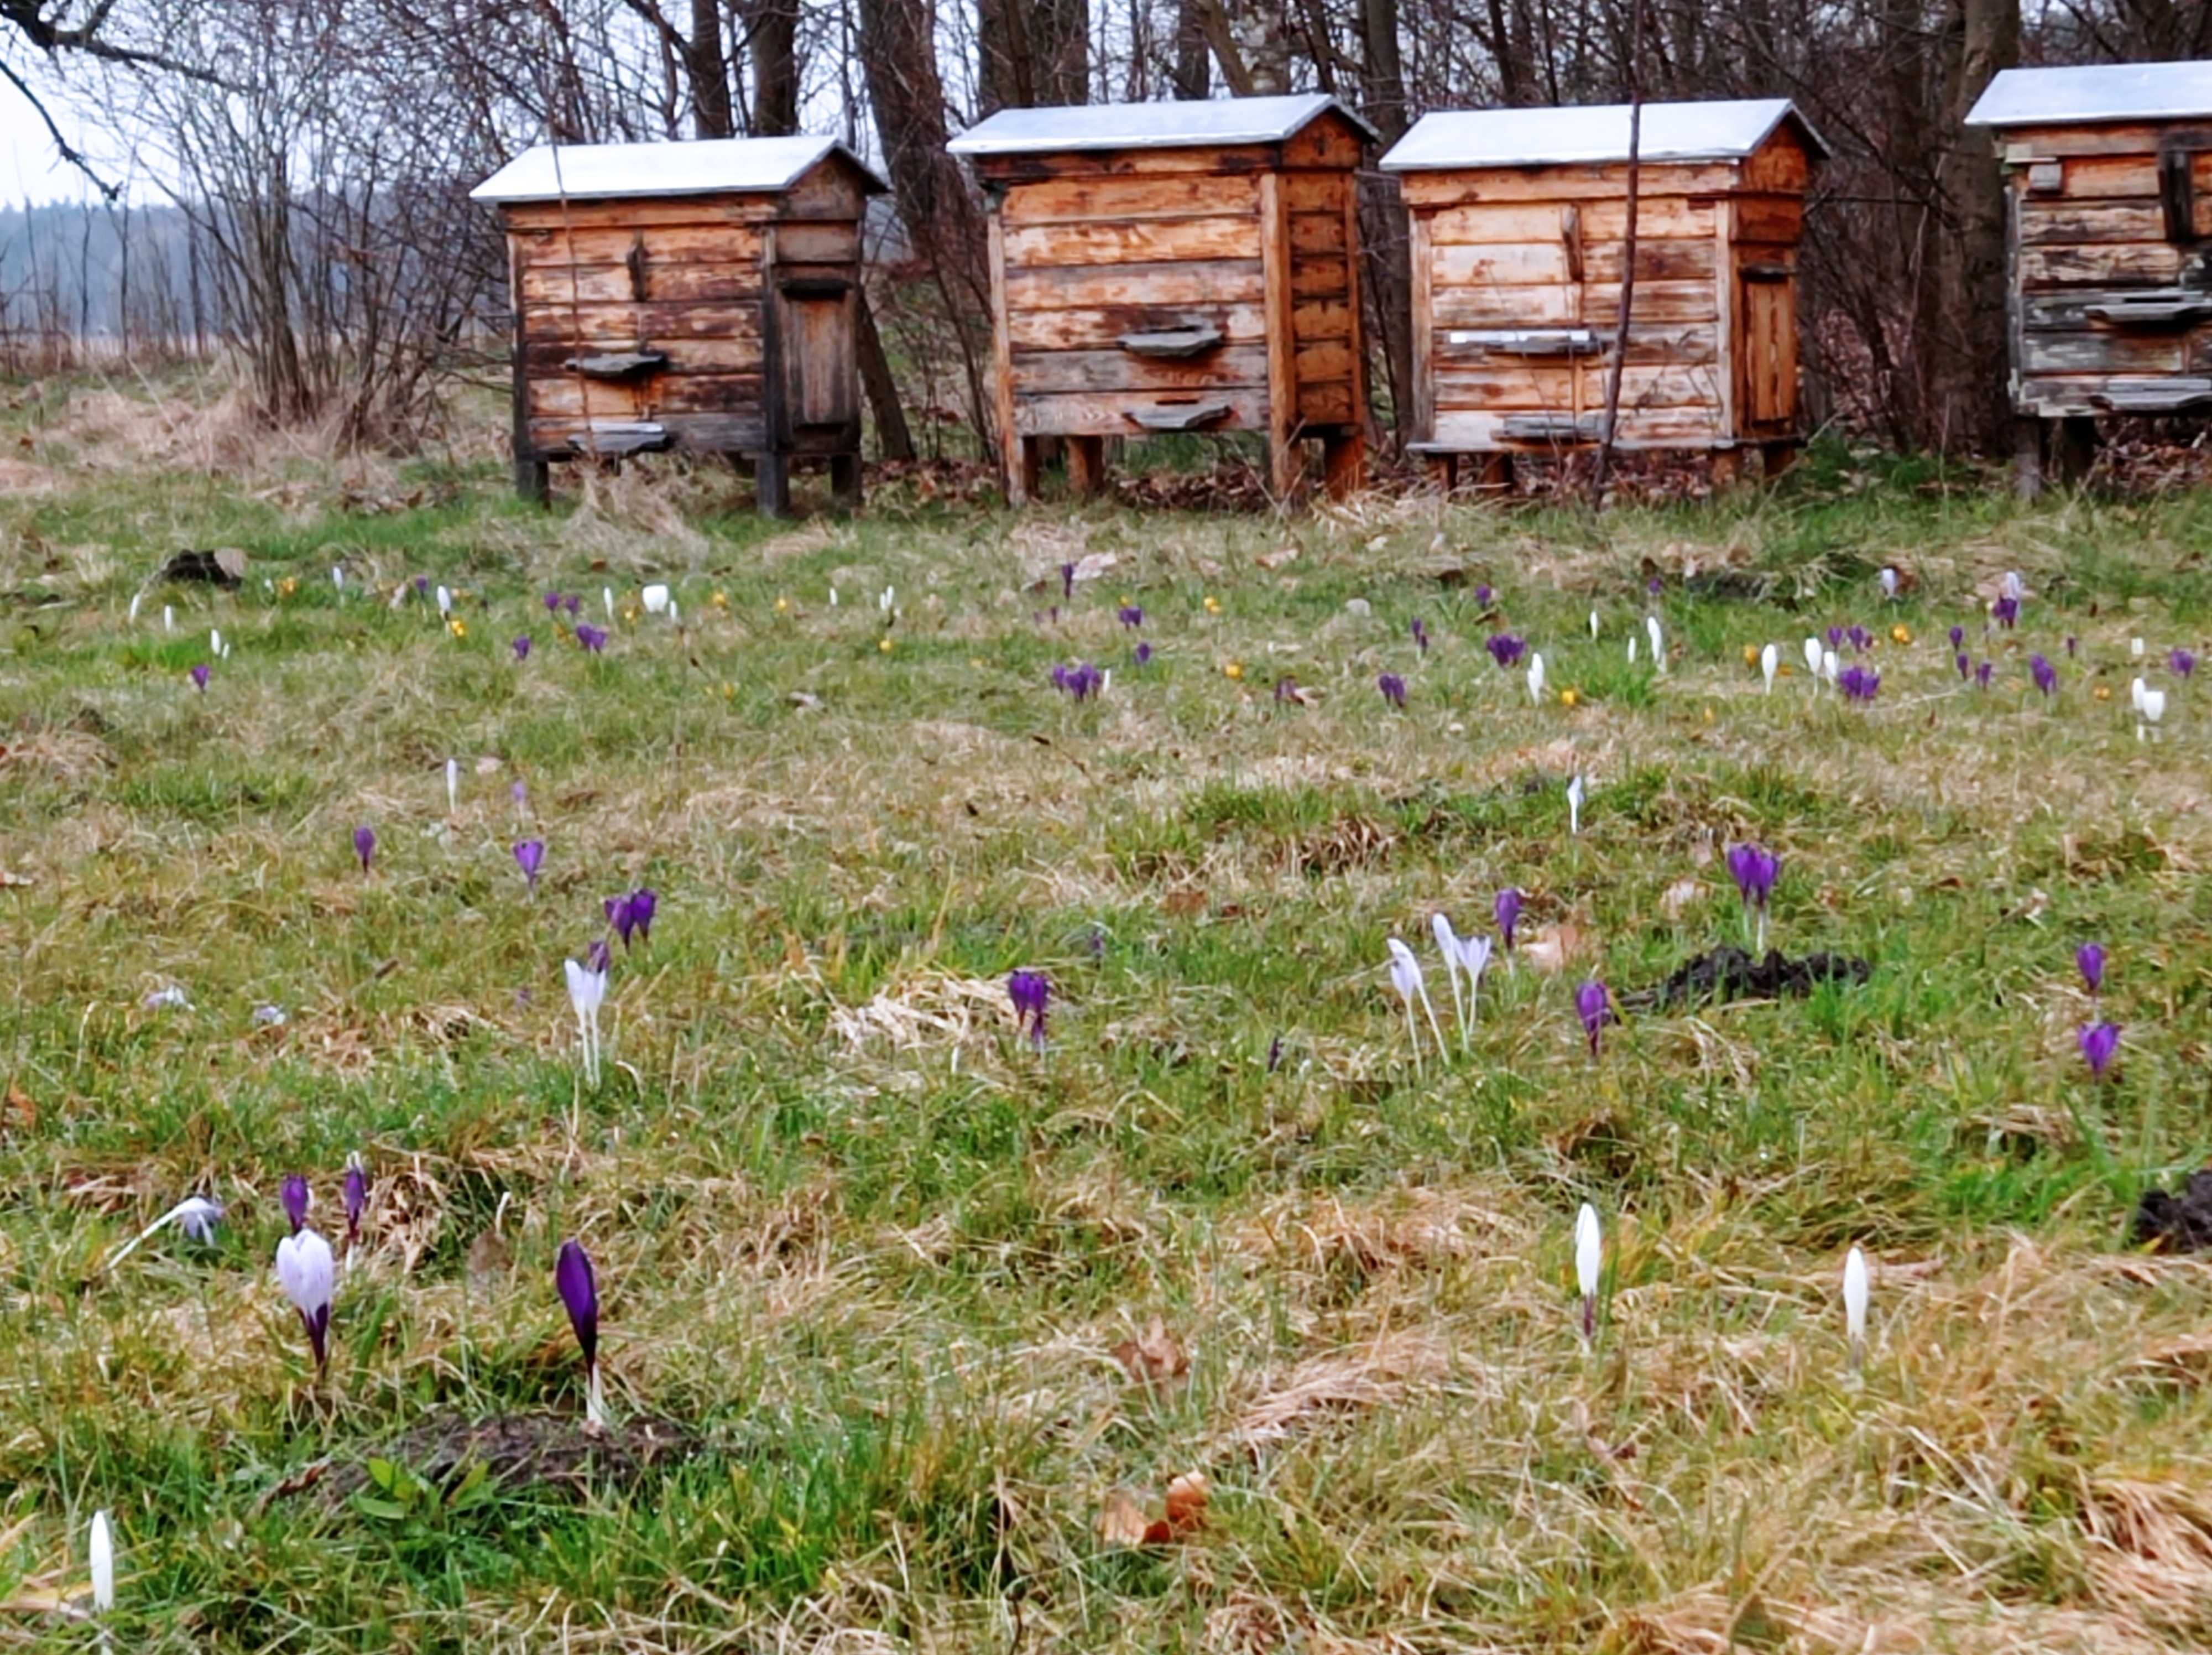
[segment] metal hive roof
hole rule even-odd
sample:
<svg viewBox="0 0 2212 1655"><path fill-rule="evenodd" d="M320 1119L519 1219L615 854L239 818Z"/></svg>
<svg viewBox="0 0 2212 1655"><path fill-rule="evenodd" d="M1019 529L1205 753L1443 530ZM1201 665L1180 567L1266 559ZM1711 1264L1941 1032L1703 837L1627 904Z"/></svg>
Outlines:
<svg viewBox="0 0 2212 1655"><path fill-rule="evenodd" d="M472 190L471 199L494 203L783 191L832 153L842 155L862 173L872 192L888 186L837 139L823 137L793 137L557 146L537 145L521 154Z"/></svg>
<svg viewBox="0 0 2212 1655"><path fill-rule="evenodd" d="M1277 142L1286 139L1326 113L1335 112L1373 139L1378 136L1371 126L1332 97L1319 93L1294 95L1006 109L997 112L953 140L948 148L955 155L975 156L1077 150L1176 148Z"/></svg>
<svg viewBox="0 0 2212 1655"><path fill-rule="evenodd" d="M1628 155L1629 105L1442 112L1427 114L1382 160L1383 170L1398 171L1620 161ZM1641 161L1659 161L1741 158L1759 149L1785 120L1792 123L1817 156L1829 154L1826 143L1786 98L1644 104L1637 146Z"/></svg>
<svg viewBox="0 0 2212 1655"><path fill-rule="evenodd" d="M1994 127L2033 124L2070 124L2195 117L2212 114L2212 61L2159 63L2002 70L1993 78L1966 119L1966 125Z"/></svg>

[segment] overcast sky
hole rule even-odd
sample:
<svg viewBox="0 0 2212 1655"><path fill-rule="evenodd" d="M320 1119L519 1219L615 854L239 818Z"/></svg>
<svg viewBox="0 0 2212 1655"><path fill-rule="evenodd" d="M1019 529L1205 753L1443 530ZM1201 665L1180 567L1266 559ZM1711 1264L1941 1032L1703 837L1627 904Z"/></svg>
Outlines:
<svg viewBox="0 0 2212 1655"><path fill-rule="evenodd" d="M35 108L12 84L0 79L0 207L58 200L77 200L95 193L80 173L60 159L51 136ZM87 123L64 96L49 94L49 76L32 80L52 113L75 145L99 160L104 177L126 184L134 200L159 199L159 192L149 186L142 173L135 174L127 157L96 123ZM10 58L10 66L30 79L36 72L37 64L19 55ZM97 89L88 82L87 92Z"/></svg>

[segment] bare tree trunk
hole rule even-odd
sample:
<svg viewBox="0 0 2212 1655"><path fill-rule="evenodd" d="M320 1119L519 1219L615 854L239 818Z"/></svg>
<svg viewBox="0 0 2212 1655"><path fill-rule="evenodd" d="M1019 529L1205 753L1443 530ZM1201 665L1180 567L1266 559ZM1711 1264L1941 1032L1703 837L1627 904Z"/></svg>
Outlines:
<svg viewBox="0 0 2212 1655"><path fill-rule="evenodd" d="M1233 57L1219 53L1224 71L1237 95L1272 95L1290 92L1290 33L1285 0L1226 0L1227 34L1234 45ZM1236 85L1240 70L1246 85Z"/></svg>
<svg viewBox="0 0 2212 1655"><path fill-rule="evenodd" d="M978 0L981 113L1003 108L1085 103L1089 100L1089 18L1088 0Z"/></svg>
<svg viewBox="0 0 2212 1655"><path fill-rule="evenodd" d="M1962 118L1998 70L2018 63L2021 39L2021 0L1960 0L1960 48L1947 129L1955 136L1942 172L1942 189L1958 226L1944 289L1953 301L1942 405L1951 441L1987 453L2009 447L2010 400L2005 375L1998 368L2008 360L2005 251L2006 186L1996 157L1983 133L1961 131Z"/></svg>
<svg viewBox="0 0 2212 1655"><path fill-rule="evenodd" d="M734 136L733 115L721 27L720 0L691 0L691 32L682 53L693 100L695 133L699 138L721 138Z"/></svg>
<svg viewBox="0 0 2212 1655"><path fill-rule="evenodd" d="M1175 40L1176 56L1173 80L1178 97L1200 100L1211 95L1210 61L1204 21L1199 0L1179 0Z"/></svg>
<svg viewBox="0 0 2212 1655"><path fill-rule="evenodd" d="M858 301L859 364L864 387L875 423L880 459L889 461L912 461L915 453L912 435L902 410L898 391L865 287Z"/></svg>
<svg viewBox="0 0 2212 1655"><path fill-rule="evenodd" d="M1358 179L1366 279L1364 284L1370 313L1366 337L1381 342L1395 426L1402 439L1407 413L1413 404L1411 315L1412 278L1409 240L1396 178L1389 174L1364 173ZM1365 111L1387 147L1403 137L1407 126L1407 102L1399 40L1399 0L1362 0L1360 16L1364 40ZM1366 363L1354 364L1356 372L1366 372Z"/></svg>
<svg viewBox="0 0 2212 1655"><path fill-rule="evenodd" d="M752 108L750 131L756 136L786 136L797 133L799 125L800 79L797 55L799 0L757 0L748 19L753 77Z"/></svg>
<svg viewBox="0 0 2212 1655"><path fill-rule="evenodd" d="M1639 202L1642 84L1640 68L1644 0L1632 0L1626 64L1629 130L1620 292L1613 348L1608 371L1604 421L1592 473L1591 496L1594 502L1601 497L1616 441L1616 431L1632 321Z"/></svg>

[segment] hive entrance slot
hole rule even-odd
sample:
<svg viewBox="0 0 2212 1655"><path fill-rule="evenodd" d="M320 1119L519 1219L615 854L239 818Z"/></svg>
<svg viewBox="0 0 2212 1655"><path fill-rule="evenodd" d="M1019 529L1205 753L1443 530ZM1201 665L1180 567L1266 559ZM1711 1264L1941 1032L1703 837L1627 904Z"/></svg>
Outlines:
<svg viewBox="0 0 2212 1655"><path fill-rule="evenodd" d="M2088 319L2124 328L2175 328L2187 326L2212 317L2212 295L2177 289L2117 297L2088 306L2083 313Z"/></svg>
<svg viewBox="0 0 2212 1655"><path fill-rule="evenodd" d="M569 358L563 364L565 370L592 379L616 381L629 380L662 371L670 360L664 352L648 350L627 352L603 353Z"/></svg>
<svg viewBox="0 0 2212 1655"><path fill-rule="evenodd" d="M1209 324L1189 324L1170 328L1133 332L1122 335L1118 341L1121 350L1139 356L1160 359L1188 359L1219 348L1225 338L1220 329Z"/></svg>
<svg viewBox="0 0 2212 1655"><path fill-rule="evenodd" d="M1214 400L1183 404L1165 403L1129 411L1128 417L1149 431L1174 432L1194 430L1224 418L1234 411L1228 401Z"/></svg>

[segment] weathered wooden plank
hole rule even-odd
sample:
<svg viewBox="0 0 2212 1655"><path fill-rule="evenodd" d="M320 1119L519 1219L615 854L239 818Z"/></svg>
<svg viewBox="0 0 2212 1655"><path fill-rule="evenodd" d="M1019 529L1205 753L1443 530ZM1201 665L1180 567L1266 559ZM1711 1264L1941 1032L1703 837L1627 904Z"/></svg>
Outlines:
<svg viewBox="0 0 2212 1655"><path fill-rule="evenodd" d="M763 392L763 375L757 374L705 374L662 377L635 385L588 382L573 378L530 380L531 409L533 415L588 417L595 418L651 419L669 413L729 413L758 406Z"/></svg>
<svg viewBox="0 0 2212 1655"><path fill-rule="evenodd" d="M684 338L757 339L760 332L760 307L757 301L720 304L684 301L664 303L592 302L571 307L563 299L529 305L523 313L523 337L531 343L574 341L595 345L617 346L643 343L665 345Z"/></svg>
<svg viewBox="0 0 2212 1655"><path fill-rule="evenodd" d="M2013 127L2005 131L2003 156L2008 164L2019 164L2031 157L2060 157L2155 154L2170 126L2122 123Z"/></svg>
<svg viewBox="0 0 2212 1655"><path fill-rule="evenodd" d="M1302 387L1310 381L1316 383L1351 379L1355 363L1348 342L1329 341L1310 343L1299 341L1295 355L1297 381Z"/></svg>
<svg viewBox="0 0 2212 1655"><path fill-rule="evenodd" d="M1343 258L1306 258L1295 260L1291 274L1291 288L1293 299L1300 302L1334 301L1346 303L1352 290L1350 273Z"/></svg>
<svg viewBox="0 0 2212 1655"><path fill-rule="evenodd" d="M2073 201L2030 197L2021 202L2020 209L2020 242L2027 246L2090 243L2161 242L2165 240L2164 213L2156 199L2087 205Z"/></svg>
<svg viewBox="0 0 2212 1655"><path fill-rule="evenodd" d="M1352 381L1332 381L1299 386L1298 418L1309 424L1354 423L1358 418L1355 386Z"/></svg>
<svg viewBox="0 0 2212 1655"><path fill-rule="evenodd" d="M1437 327L1554 326L1566 325L1612 325L1618 318L1620 284L1608 283L1578 287L1565 284L1510 287L1436 287L1431 305ZM1708 282L1646 282L1639 277L1632 295L1632 324L1713 321L1717 313L1715 285Z"/></svg>
<svg viewBox="0 0 2212 1655"><path fill-rule="evenodd" d="M568 234L557 229L534 230L516 236L526 269L564 269L572 261L580 265L628 265L635 249L641 245L647 266L696 262L730 265L759 261L763 243L760 229L746 225L710 224L702 225L579 228ZM858 234L852 225L839 226L848 243L856 246Z"/></svg>
<svg viewBox="0 0 2212 1655"><path fill-rule="evenodd" d="M1260 303L1264 296L1261 264L1255 249L1252 257L1235 259L1143 265L1048 267L1007 270L1007 302L1011 312L1106 308L1133 305L1164 307Z"/></svg>
<svg viewBox="0 0 2212 1655"><path fill-rule="evenodd" d="M1012 362L1012 349L1009 278L1005 252L1006 226L1000 213L994 211L988 216L987 258L989 298L993 313L993 392L998 442L1010 502L1017 507L1025 504L1033 491L1034 474L1016 417Z"/></svg>
<svg viewBox="0 0 2212 1655"><path fill-rule="evenodd" d="M2138 155L2078 157L2063 161L2060 199L2087 200L2138 198L2155 203L2159 188L2155 155L2147 152Z"/></svg>
<svg viewBox="0 0 2212 1655"><path fill-rule="evenodd" d="M2168 374L2138 376L2107 374L2069 375L2022 375L2015 406L2043 417L2090 416L2111 412L2202 412L2212 399L2212 376Z"/></svg>
<svg viewBox="0 0 2212 1655"><path fill-rule="evenodd" d="M1562 166L1400 173L1402 197L1410 209L1444 208L1475 203L1625 201L1626 168L1622 164L1578 164ZM1638 198L1706 196L1728 192L1739 183L1736 167L1729 163L1669 164L1641 167Z"/></svg>
<svg viewBox="0 0 2212 1655"><path fill-rule="evenodd" d="M1016 428L1022 435L1141 435L1147 428L1135 417L1139 413L1223 402L1229 405L1229 413L1206 426L1206 430L1267 429L1268 420L1266 392L1258 388L1227 388L1167 396L1141 392L1101 392L1016 396L1013 414Z"/></svg>
<svg viewBox="0 0 2212 1655"><path fill-rule="evenodd" d="M1268 350L1263 343L1223 349L1194 360L1146 358L1115 350L1017 351L1012 357L1013 386L1017 396L1092 392L1200 392L1219 386L1267 388Z"/></svg>
<svg viewBox="0 0 2212 1655"><path fill-rule="evenodd" d="M645 273L646 301L656 303L757 299L762 289L762 271L757 264L688 263L647 265ZM577 265L526 266L521 272L522 296L526 304L560 305L630 301L635 298L632 270L623 265Z"/></svg>
<svg viewBox="0 0 2212 1655"><path fill-rule="evenodd" d="M1625 450L1712 447L1726 440L1711 409L1686 407L1642 411L1624 407L1615 445ZM1519 441L1505 435L1506 422L1516 415L1505 411L1453 410L1438 412L1435 436L1424 447L1431 452L1506 452L1547 453L1561 445L1542 441Z"/></svg>
<svg viewBox="0 0 2212 1655"><path fill-rule="evenodd" d="M2016 266L2023 287L2031 292L2039 286L2092 285L2108 286L2130 281L2171 283L2179 279L2182 262L2180 248L2170 244L2118 243L2091 246L2023 247L2017 252Z"/></svg>
<svg viewBox="0 0 2212 1655"><path fill-rule="evenodd" d="M1436 376L1438 409L1474 408L1560 410L1578 413L1604 407L1610 369L1603 362L1543 366L1462 368L1440 365ZM1628 367L1622 372L1622 408L1695 407L1711 409L1717 419L1723 393L1717 368L1662 363Z"/></svg>
<svg viewBox="0 0 2212 1655"><path fill-rule="evenodd" d="M671 447L690 452L722 453L756 452L763 444L765 434L757 409L731 413L668 414L654 417L666 432ZM602 422L578 417L548 417L531 419L528 428L532 442L538 452L557 456L583 451L586 446L580 440L590 426Z"/></svg>
<svg viewBox="0 0 2212 1655"><path fill-rule="evenodd" d="M1730 198L1729 207L1735 219L1730 240L1738 242L1770 242L1793 246L1802 238L1805 205L1802 196L1741 194Z"/></svg>
<svg viewBox="0 0 2212 1655"><path fill-rule="evenodd" d="M1552 242L1477 245L1439 247L1432 254L1432 283L1440 294L1446 288L1569 284L1571 281L1565 243ZM1638 240L1636 260L1638 283L1712 281L1717 257L1709 223L1705 240L1658 239ZM1618 283L1622 271L1624 244L1620 241L1595 242L1584 238L1583 274L1589 284Z"/></svg>
<svg viewBox="0 0 2212 1655"><path fill-rule="evenodd" d="M2163 331L2174 332L2210 319L2197 310L2200 305L2212 303L2212 300L2179 288L2139 287L2112 289L2088 288L2045 291L2027 296L2021 307L2022 324L2027 329L2065 332L2087 331L2109 326L2113 314L2142 315L2180 307L2180 318ZM2123 331L2159 331L2130 326Z"/></svg>
<svg viewBox="0 0 2212 1655"><path fill-rule="evenodd" d="M1434 383L1437 330L1432 285L1434 259L1430 234L1434 215L1428 213L1410 214L1409 265L1410 272L1412 416L1409 432L1414 440L1425 440L1433 434L1436 411Z"/></svg>
<svg viewBox="0 0 2212 1655"><path fill-rule="evenodd" d="M851 162L833 154L802 174L782 195L778 217L784 220L857 219L866 208L861 172Z"/></svg>
<svg viewBox="0 0 2212 1655"><path fill-rule="evenodd" d="M1267 321L1267 386L1266 396L1272 490L1279 500L1294 495L1299 482L1300 456L1291 438L1297 418L1297 381L1292 308L1295 298L1289 217L1282 199L1280 175L1265 175L1260 184L1260 210L1263 255L1263 294Z"/></svg>
<svg viewBox="0 0 2212 1655"><path fill-rule="evenodd" d="M856 296L850 289L842 293L817 295L779 295L778 365L783 379L783 400L791 429L851 427L857 435L859 417L856 337Z"/></svg>
<svg viewBox="0 0 2212 1655"><path fill-rule="evenodd" d="M1280 147L1281 164L1286 171L1300 168L1352 168L1360 164L1365 144L1358 131L1340 115L1331 113L1323 114L1284 142Z"/></svg>
<svg viewBox="0 0 2212 1655"><path fill-rule="evenodd" d="M1346 225L1346 303L1352 326L1348 346L1351 403L1345 417L1352 429L1324 445L1324 462L1333 497L1340 497L1347 479L1364 488L1365 435L1370 416L1368 369L1361 280L1360 211L1357 182L1353 180L1346 193L1342 210ZM1334 417L1316 410L1327 405L1331 399L1317 390L1311 397L1301 399L1302 416L1317 422Z"/></svg>
<svg viewBox="0 0 2212 1655"><path fill-rule="evenodd" d="M1539 361L1564 361L1577 356L1599 356L1610 350L1614 329L1609 325L1595 325L1575 331L1589 336L1586 348L1547 351L1540 337L1534 350L1516 350L1510 338L1499 338L1517 331L1565 338L1568 330L1435 330L1431 356L1436 365L1473 368ZM1689 366L1711 364L1718 360L1719 326L1715 321L1689 324L1632 326L1628 357L1631 365L1667 363Z"/></svg>
<svg viewBox="0 0 2212 1655"><path fill-rule="evenodd" d="M501 211L512 231L556 231L569 226L580 231L615 228L630 230L646 227L763 224L775 217L780 208L774 194L758 194L630 198L504 204Z"/></svg>
<svg viewBox="0 0 2212 1655"><path fill-rule="evenodd" d="M760 372L763 357L757 327L750 335L735 338L669 340L656 347L667 359L659 374ZM627 341L585 341L580 346L564 338L526 340L524 345L526 368L531 374L560 377L567 372L565 365L571 358L599 351L629 349Z"/></svg>
<svg viewBox="0 0 2212 1655"><path fill-rule="evenodd" d="M2183 370L2187 355L2185 336L2180 333L2106 331L2059 332L2031 328L2023 334L2021 371L2029 374L2178 373Z"/></svg>
<svg viewBox="0 0 2212 1655"><path fill-rule="evenodd" d="M802 265L850 265L861 258L860 235L857 223L823 221L783 223L776 229L775 256L778 270Z"/></svg>
<svg viewBox="0 0 2212 1655"><path fill-rule="evenodd" d="M1293 213L1316 212L1340 212L1348 190L1353 186L1352 174L1340 171L1321 172L1292 172L1284 173L1281 187L1287 209Z"/></svg>
<svg viewBox="0 0 2212 1655"><path fill-rule="evenodd" d="M1257 255L1257 220L1242 216L1185 219L1044 225L1006 230L1006 256L1010 271L1049 266L1093 266L1251 258Z"/></svg>
<svg viewBox="0 0 2212 1655"><path fill-rule="evenodd" d="M1717 266L1719 275L1714 285L1716 309L1715 332L1717 339L1728 342L1716 375L1720 394L1715 421L1721 429L1733 433L1740 428L1740 411L1746 405L1747 394L1742 315L1742 286L1743 253L1734 245L1738 224L1739 198L1730 197L1717 210L1715 232Z"/></svg>
<svg viewBox="0 0 2212 1655"><path fill-rule="evenodd" d="M1434 246L1565 243L1564 205L1552 202L1510 202L1444 208L1431 216L1431 240ZM1638 238L1711 236L1715 209L1712 199L1677 197L1646 197L1639 191ZM1620 240L1625 234L1626 203L1596 202L1576 206L1584 243L1605 240Z"/></svg>
<svg viewBox="0 0 2212 1655"><path fill-rule="evenodd" d="M1778 282L1751 282L1740 284L1735 297L1744 308L1741 324L1744 359L1742 379L1745 394L1740 414L1748 429L1787 424L1795 418L1797 373L1797 339L1794 283Z"/></svg>
<svg viewBox="0 0 2212 1655"><path fill-rule="evenodd" d="M977 177L988 183L1008 185L1060 178L1107 178L1193 173L1231 174L1266 173L1278 165L1275 149L1268 144L1099 151L1065 151L971 158Z"/></svg>
<svg viewBox="0 0 2212 1655"><path fill-rule="evenodd" d="M1292 307L1293 330L1301 344L1330 339L1349 339L1352 335L1354 316L1352 305L1344 299L1318 299L1297 302Z"/></svg>
<svg viewBox="0 0 2212 1655"><path fill-rule="evenodd" d="M1000 212L1010 228L1060 223L1088 224L1104 220L1151 220L1248 216L1257 218L1257 179L1249 174L1182 173L1128 177L1053 179L1016 186L1007 192Z"/></svg>
<svg viewBox="0 0 2212 1655"><path fill-rule="evenodd" d="M1340 205L1323 212L1293 213L1289 215L1291 243L1294 257L1342 255L1346 248L1346 228Z"/></svg>
<svg viewBox="0 0 2212 1655"><path fill-rule="evenodd" d="M1741 164L1741 187L1753 192L1767 191L1802 194L1809 179L1811 166L1809 155L1797 137L1786 126L1778 130Z"/></svg>
<svg viewBox="0 0 2212 1655"><path fill-rule="evenodd" d="M1010 315L1011 342L1015 350L1093 350L1116 349L1121 338L1135 332L1206 326L1219 330L1224 345L1249 344L1264 340L1264 312L1257 303L1182 307L1132 304L1091 309L1021 310Z"/></svg>

